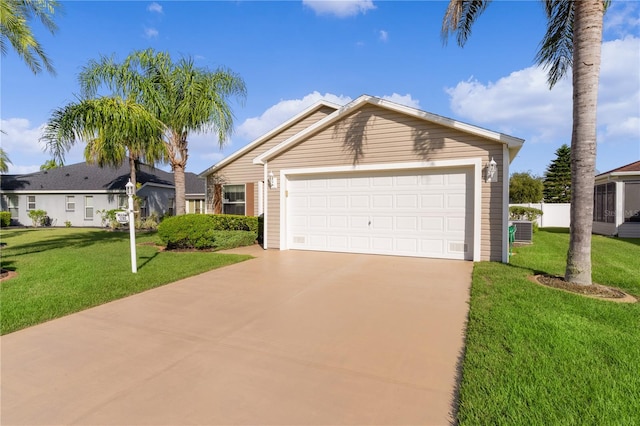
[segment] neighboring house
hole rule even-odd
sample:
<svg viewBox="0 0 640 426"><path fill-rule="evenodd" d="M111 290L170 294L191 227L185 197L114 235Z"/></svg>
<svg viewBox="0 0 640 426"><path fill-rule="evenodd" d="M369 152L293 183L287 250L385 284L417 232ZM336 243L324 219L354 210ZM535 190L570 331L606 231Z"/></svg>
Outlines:
<svg viewBox="0 0 640 426"><path fill-rule="evenodd" d="M117 168L101 167L84 163L80 163L23 175L3 175L0 182L2 211L11 211L12 225L31 225L32 221L28 216L29 210L45 210L52 226L64 226L67 221L73 226L103 226L102 219L98 211L126 208L128 204L125 189L130 175L128 165ZM159 217L174 214L175 196L173 174L162 170L141 165L137 175L138 188L136 194L140 199L140 214L143 218L154 214ZM204 203L204 180L191 173L186 173L186 190L189 201Z"/></svg>
<svg viewBox="0 0 640 426"><path fill-rule="evenodd" d="M264 248L312 250L461 259L508 261L508 187L509 165L522 146L524 140L366 95L342 107L323 101L319 102L200 174L207 179L206 211L256 215L264 214ZM493 181L487 181L487 171L493 158L498 169Z"/></svg>
<svg viewBox="0 0 640 426"><path fill-rule="evenodd" d="M595 176L594 199L593 233L607 235L615 235L625 238L640 238L640 160Z"/></svg>
<svg viewBox="0 0 640 426"><path fill-rule="evenodd" d="M194 173L188 172L185 175L185 194L186 204L185 209L186 213L192 213L201 214L205 212L205 180Z"/></svg>

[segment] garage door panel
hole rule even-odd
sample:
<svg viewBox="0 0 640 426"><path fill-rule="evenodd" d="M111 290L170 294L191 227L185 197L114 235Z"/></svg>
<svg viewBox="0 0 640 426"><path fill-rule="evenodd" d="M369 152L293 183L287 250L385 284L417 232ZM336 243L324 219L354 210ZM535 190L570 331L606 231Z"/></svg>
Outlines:
<svg viewBox="0 0 640 426"><path fill-rule="evenodd" d="M444 231L444 218L440 217L441 216L435 217L427 217L429 216L420 218L420 231L436 231L440 232Z"/></svg>
<svg viewBox="0 0 640 426"><path fill-rule="evenodd" d="M288 248L301 249L464 259L473 257L469 249L472 245L473 225L471 168L467 170L427 170L419 172L371 172L369 176L353 173L340 176L326 176L290 177L286 182L286 188L289 194L286 201Z"/></svg>
<svg viewBox="0 0 640 426"><path fill-rule="evenodd" d="M396 208L401 209L414 209L418 208L418 195L414 194L398 194L396 197Z"/></svg>
<svg viewBox="0 0 640 426"><path fill-rule="evenodd" d="M329 208L334 209L343 209L348 207L348 202L349 200L347 195L342 195L340 196L329 196L329 202L328 204Z"/></svg>
<svg viewBox="0 0 640 426"><path fill-rule="evenodd" d="M378 230L383 230L390 231L394 230L394 218L391 216L373 216L371 221L372 223L371 225L373 229Z"/></svg>
<svg viewBox="0 0 640 426"><path fill-rule="evenodd" d="M329 217L329 226L333 229L342 229L340 228L348 229L349 225L349 220L348 216L344 215L336 216L338 215L333 215Z"/></svg>
<svg viewBox="0 0 640 426"><path fill-rule="evenodd" d="M393 208L393 201L394 197L390 194L383 194L381 195L373 195L371 204L374 209L379 209L384 208L389 209Z"/></svg>
<svg viewBox="0 0 640 426"><path fill-rule="evenodd" d="M446 194L446 209L457 209L461 210L465 208L466 204L466 197L464 193L458 194Z"/></svg>
<svg viewBox="0 0 640 426"><path fill-rule="evenodd" d="M421 194L420 197L420 207L423 209L440 209L444 208L444 195L440 194Z"/></svg>
<svg viewBox="0 0 640 426"><path fill-rule="evenodd" d="M349 204L352 209L368 209L370 205L370 197L367 195L350 195L349 198Z"/></svg>

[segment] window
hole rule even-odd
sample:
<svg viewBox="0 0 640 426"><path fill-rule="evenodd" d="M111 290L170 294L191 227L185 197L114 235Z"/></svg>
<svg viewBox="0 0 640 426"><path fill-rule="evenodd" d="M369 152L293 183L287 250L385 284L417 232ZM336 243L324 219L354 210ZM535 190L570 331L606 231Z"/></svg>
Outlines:
<svg viewBox="0 0 640 426"><path fill-rule="evenodd" d="M598 185L594 188L594 207L593 218L595 222L615 223L616 210L615 207L616 202L615 183L611 182L606 184Z"/></svg>
<svg viewBox="0 0 640 426"><path fill-rule="evenodd" d="M626 182L624 187L625 217L625 222L640 222L640 182Z"/></svg>
<svg viewBox="0 0 640 426"><path fill-rule="evenodd" d="M148 210L147 197L141 197L139 200L140 216L141 218L145 218L148 217Z"/></svg>
<svg viewBox="0 0 640 426"><path fill-rule="evenodd" d="M174 215L175 207L175 199L173 198L168 198L168 208L167 215L172 216Z"/></svg>
<svg viewBox="0 0 640 426"><path fill-rule="evenodd" d="M122 210L127 210L128 208L128 196L124 195L119 195L118 200L118 208Z"/></svg>
<svg viewBox="0 0 640 426"><path fill-rule="evenodd" d="M192 213L199 214L204 213L204 200L200 199L196 200L188 200L187 205L187 213Z"/></svg>
<svg viewBox="0 0 640 426"><path fill-rule="evenodd" d="M71 212L75 211L75 197L73 196L66 196L66 211L70 211Z"/></svg>
<svg viewBox="0 0 640 426"><path fill-rule="evenodd" d="M30 195L28 196L27 197L27 211L34 210L36 210L36 196L34 195Z"/></svg>
<svg viewBox="0 0 640 426"><path fill-rule="evenodd" d="M12 220L13 219L18 219L19 211L18 207L19 205L19 197L16 195L7 195L5 196L6 204L7 208L11 215Z"/></svg>
<svg viewBox="0 0 640 426"><path fill-rule="evenodd" d="M94 214L93 196L85 196L85 215L84 219L87 220L93 220Z"/></svg>
<svg viewBox="0 0 640 426"><path fill-rule="evenodd" d="M245 215L245 185L223 185L223 206L222 213L226 214Z"/></svg>

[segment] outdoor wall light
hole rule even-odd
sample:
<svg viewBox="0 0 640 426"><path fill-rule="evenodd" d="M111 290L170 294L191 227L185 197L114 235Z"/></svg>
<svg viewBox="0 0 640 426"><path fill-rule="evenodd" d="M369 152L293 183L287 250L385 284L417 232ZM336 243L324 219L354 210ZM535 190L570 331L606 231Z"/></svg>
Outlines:
<svg viewBox="0 0 640 426"><path fill-rule="evenodd" d="M276 189L277 187L277 178L275 177L273 172L270 172L268 176L268 184L270 189Z"/></svg>
<svg viewBox="0 0 640 426"><path fill-rule="evenodd" d="M497 164L492 157L490 162L487 164L486 171L486 182L497 182L498 178L498 173Z"/></svg>

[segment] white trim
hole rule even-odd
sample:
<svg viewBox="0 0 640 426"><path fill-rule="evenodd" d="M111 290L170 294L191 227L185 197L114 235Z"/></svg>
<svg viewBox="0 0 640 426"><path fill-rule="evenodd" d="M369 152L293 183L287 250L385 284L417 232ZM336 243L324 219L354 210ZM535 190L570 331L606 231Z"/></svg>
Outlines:
<svg viewBox="0 0 640 426"><path fill-rule="evenodd" d="M624 223L625 219L625 208L626 204L625 195L625 181L615 181L616 195L616 212L615 223L616 229Z"/></svg>
<svg viewBox="0 0 640 426"><path fill-rule="evenodd" d="M502 263L509 263L509 232L508 228L509 216L509 162L504 161L505 156L508 154L508 149L505 144L503 147L502 176L502 242L502 256L501 254ZM497 171L500 175L500 170Z"/></svg>
<svg viewBox="0 0 640 426"><path fill-rule="evenodd" d="M506 145L510 148L509 154L510 159L514 158L524 143L523 139L518 138L489 130L423 111L378 98L367 95L363 95L324 118L254 158L253 164L262 164L266 161L307 137L329 126L340 119L345 115L350 113L366 104L378 105L384 108L465 132L483 137Z"/></svg>
<svg viewBox="0 0 640 426"><path fill-rule="evenodd" d="M321 99L293 117L243 147L229 156L223 159L218 163L210 167L198 175L200 177L205 177L208 175L213 173L242 155L260 145L268 140L278 133L291 126L302 119L323 107L328 107L338 110L340 106L322 99Z"/></svg>
<svg viewBox="0 0 640 426"><path fill-rule="evenodd" d="M267 250L268 246L268 185L263 185L264 197L264 204L263 229L263 249ZM267 177L268 170L268 166L265 162L263 169L263 182L267 182L268 176Z"/></svg>
<svg viewBox="0 0 640 426"><path fill-rule="evenodd" d="M262 181L258 181L258 216L264 213L264 182Z"/></svg>
<svg viewBox="0 0 640 426"><path fill-rule="evenodd" d="M481 239L482 235L481 228L482 200L482 159L478 157L461 159L421 162L393 163L360 165L286 169L280 170L280 250L288 250L287 237L287 226L286 219L287 213L286 196L289 176L328 174L344 172L412 170L439 168L468 167L473 167L473 204L473 222L474 226L473 235L473 262L481 261Z"/></svg>

